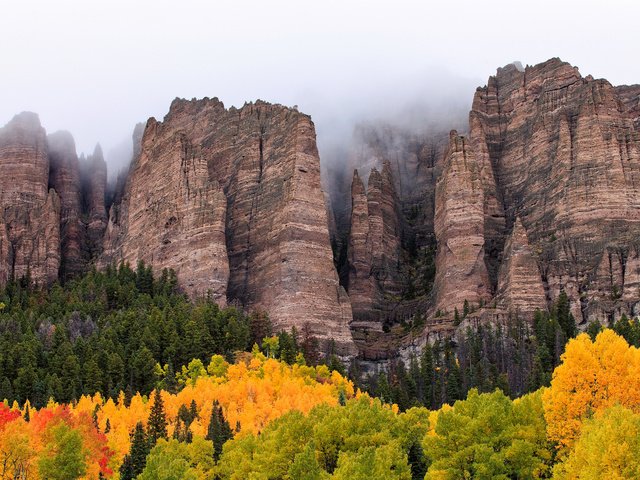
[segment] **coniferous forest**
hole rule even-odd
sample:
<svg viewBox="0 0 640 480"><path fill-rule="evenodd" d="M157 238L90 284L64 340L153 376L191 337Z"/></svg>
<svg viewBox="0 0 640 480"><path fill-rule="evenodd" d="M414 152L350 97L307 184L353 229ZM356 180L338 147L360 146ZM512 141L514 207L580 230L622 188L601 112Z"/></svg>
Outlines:
<svg viewBox="0 0 640 480"><path fill-rule="evenodd" d="M134 271L127 264L92 273L61 286L38 290L26 279L8 284L3 291L0 316L1 350L0 461L2 478L107 478L334 479L539 478L632 478L639 474L640 388L640 323L623 317L605 329L595 323L579 334L563 294L550 312L537 312L533 324L514 319L506 325L462 323L455 338L430 344L406 366L398 361L380 376L362 378L357 361L345 366L306 332L273 332L266 314L247 314L232 306L222 309L205 297L192 302L178 291L174 273L167 270L157 277L141 262ZM606 465L598 460L599 452L616 445L616 453Z"/></svg>

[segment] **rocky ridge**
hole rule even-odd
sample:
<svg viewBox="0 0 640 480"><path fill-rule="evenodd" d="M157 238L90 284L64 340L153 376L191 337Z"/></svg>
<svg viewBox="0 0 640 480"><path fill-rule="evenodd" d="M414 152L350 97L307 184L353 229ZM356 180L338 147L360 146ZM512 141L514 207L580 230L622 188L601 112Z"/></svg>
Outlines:
<svg viewBox="0 0 640 480"><path fill-rule="evenodd" d="M249 310L266 310L277 329L304 329L344 357L355 355L354 334L361 354L374 360L424 344L431 333L451 332L455 313L470 305L474 318L532 317L535 310L549 308L562 291L567 293L577 323L602 322L640 313L640 86L613 86L605 80L582 77L575 67L556 59L522 69L508 64L475 93L466 135L452 130L447 143L440 134L420 138L394 129L364 129L359 133L366 147L345 162L351 181L341 172L324 175L327 197L321 185L320 163L312 120L297 110L259 101L228 110L218 99L175 100L163 121L151 119L134 133L134 160L112 189L107 189L107 169L99 146L89 158L78 158L72 136L62 131L47 136L35 114L21 113L0 131L0 284L26 276L40 285L72 278L93 265L144 261L155 269L174 268L182 288L193 297L209 295L221 305L232 303Z"/></svg>

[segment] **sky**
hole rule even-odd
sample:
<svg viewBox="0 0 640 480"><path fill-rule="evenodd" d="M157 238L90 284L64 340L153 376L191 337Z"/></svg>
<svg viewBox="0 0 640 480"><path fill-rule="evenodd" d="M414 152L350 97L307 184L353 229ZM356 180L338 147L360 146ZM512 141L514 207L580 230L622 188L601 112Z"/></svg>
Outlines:
<svg viewBox="0 0 640 480"><path fill-rule="evenodd" d="M0 0L0 126L25 109L37 112L46 131L68 130L75 136L78 152L90 153L99 141L109 161L117 168L129 151L133 126L151 116L162 119L173 98L218 97L228 106L239 106L256 98L297 107L312 116L316 125L321 157L335 145L349 140L354 125L363 121L403 122L418 130L431 121L446 123L454 112L469 108L476 86L483 86L498 67L516 61L532 65L556 56L580 68L581 72L619 84L640 83L640 65L638 61L640 2L629 0L482 1L272 0L152 0Z"/></svg>

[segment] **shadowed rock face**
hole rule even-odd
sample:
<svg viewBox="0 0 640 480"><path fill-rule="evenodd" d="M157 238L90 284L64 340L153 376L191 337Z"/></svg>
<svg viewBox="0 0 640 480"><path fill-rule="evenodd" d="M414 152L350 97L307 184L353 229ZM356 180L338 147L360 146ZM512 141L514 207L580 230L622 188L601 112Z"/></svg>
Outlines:
<svg viewBox="0 0 640 480"><path fill-rule="evenodd" d="M49 185L56 191L60 198L60 226L61 248L61 260L60 277L65 280L85 271L87 258L83 255L84 245L84 226L81 220L81 184L79 163L73 138L70 133L61 131L48 136L48 141L50 168Z"/></svg>
<svg viewBox="0 0 640 480"><path fill-rule="evenodd" d="M83 192L86 227L86 248L91 259L95 259L102 251L102 245L108 219L105 203L107 180L107 166L104 160L101 146L97 145L92 155L89 156L81 167L81 171L83 180Z"/></svg>
<svg viewBox="0 0 640 480"><path fill-rule="evenodd" d="M0 205L2 209L0 225L0 282L5 283L10 279L29 276L35 283L44 284L54 281L57 277L60 264L60 199L54 190L49 190L49 161L46 134L36 114L24 113L17 116L0 130Z"/></svg>
<svg viewBox="0 0 640 480"><path fill-rule="evenodd" d="M210 291L219 302L234 301L249 309L265 309L278 329L301 328L307 322L312 333L325 342L333 338L342 354L354 353L349 329L351 310L348 298L340 285L333 265L324 198L320 185L320 173L314 126L309 117L291 109L261 102L227 110L216 98L193 101L175 100L163 122L149 119L143 136L140 153L131 168L121 203L113 206L105 240L105 252L101 261L142 259L157 268L170 267L175 269L181 283L188 292L198 295Z"/></svg>
<svg viewBox="0 0 640 480"><path fill-rule="evenodd" d="M537 309L544 310L546 306L545 292L536 257L529 244L526 232L519 218L516 218L512 231L507 240L498 279L497 303L511 311L531 317Z"/></svg>

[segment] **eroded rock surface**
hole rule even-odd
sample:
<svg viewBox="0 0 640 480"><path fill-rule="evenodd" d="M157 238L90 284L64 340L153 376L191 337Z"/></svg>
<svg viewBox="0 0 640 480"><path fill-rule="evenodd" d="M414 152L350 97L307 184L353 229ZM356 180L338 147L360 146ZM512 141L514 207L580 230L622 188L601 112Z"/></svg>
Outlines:
<svg viewBox="0 0 640 480"><path fill-rule="evenodd" d="M341 354L354 353L349 324L352 318L349 300L339 283L332 259L324 197L320 184L320 168L313 124L309 117L291 109L262 102L229 109L216 99L176 100L162 123L151 118L145 129L140 153L132 165L121 203L113 206L105 240L104 262L122 259L131 261L142 259L157 268L174 267L181 284L192 294L203 294L210 291L219 302L234 301L249 309L265 309L277 329L301 328L307 323L311 333L323 341L334 339Z"/></svg>
<svg viewBox="0 0 640 480"><path fill-rule="evenodd" d="M37 115L25 112L14 117L4 128L0 129L0 205L2 209L0 223L0 281L4 283L13 278L28 277L36 283L44 284L54 281L58 276L61 256L60 249L60 200L55 190L49 190L49 162L47 140L45 131L41 126Z"/></svg>

